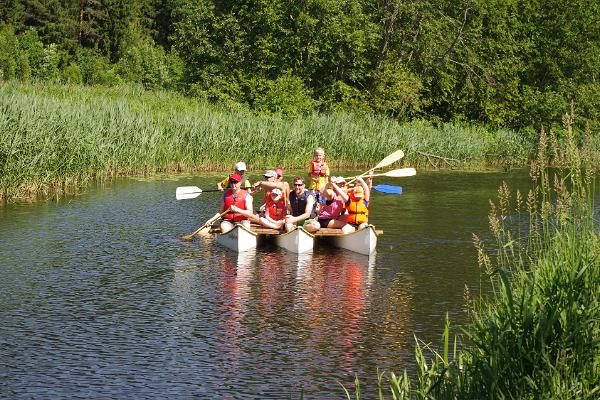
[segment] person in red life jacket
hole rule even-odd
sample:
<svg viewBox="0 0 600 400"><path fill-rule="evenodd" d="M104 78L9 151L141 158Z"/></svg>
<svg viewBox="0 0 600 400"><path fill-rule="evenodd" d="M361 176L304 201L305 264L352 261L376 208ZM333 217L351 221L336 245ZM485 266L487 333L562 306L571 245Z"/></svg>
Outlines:
<svg viewBox="0 0 600 400"><path fill-rule="evenodd" d="M261 214L264 213L266 202L270 195L270 191L275 188L280 189L285 195L286 191L286 185L289 191L289 184L285 182L278 181L278 173L274 170L267 170L264 174L265 180L256 182L254 184L252 187L253 192L258 192L265 188L265 193L260 210ZM287 194L285 197L285 202L289 198Z"/></svg>
<svg viewBox="0 0 600 400"><path fill-rule="evenodd" d="M315 195L318 197L320 193L324 188L327 183L330 173L329 167L325 161L325 151L321 148L316 148L314 152L314 156L308 167L308 176L310 185L309 189L313 190Z"/></svg>
<svg viewBox="0 0 600 400"><path fill-rule="evenodd" d="M322 194L323 199L322 199L317 217L320 228L327 228L342 229L347 225L346 222L345 216L342 214L344 210L344 205L348 199L348 195L334 182L330 178Z"/></svg>
<svg viewBox="0 0 600 400"><path fill-rule="evenodd" d="M287 201L289 201L291 190L289 183L284 181L283 178L283 169L279 167L275 169L277 176L275 180L276 182L280 182L283 186L279 188L283 190L283 192Z"/></svg>
<svg viewBox="0 0 600 400"><path fill-rule="evenodd" d="M249 229L250 227L250 221L254 222L258 222L258 217L253 214L252 207L253 198L246 190L241 188L243 178L238 174L231 174L229 177L230 188L225 191L223 198L223 205L221 211L222 213L229 208L229 212L224 215L220 226L222 234L231 230L238 223L243 225Z"/></svg>
<svg viewBox="0 0 600 400"><path fill-rule="evenodd" d="M290 232L298 226L302 226L307 232L315 232L321 227L316 219L316 201L312 192L306 189L305 183L303 177L295 176L293 182L294 186L294 190L290 193L290 197L288 203L288 214L285 218L285 225L286 231Z"/></svg>
<svg viewBox="0 0 600 400"><path fill-rule="evenodd" d="M284 193L278 188L272 188L266 200L265 209L265 213L264 217L260 217L260 224L266 227L279 230L283 229L285 225L285 217L287 214L287 204Z"/></svg>
<svg viewBox="0 0 600 400"><path fill-rule="evenodd" d="M356 177L357 185L352 189L347 192L348 198L346 202L347 217L346 218L347 225L343 228L345 233L366 228L368 225L368 211L370 195L370 189L368 183L364 181L361 176Z"/></svg>

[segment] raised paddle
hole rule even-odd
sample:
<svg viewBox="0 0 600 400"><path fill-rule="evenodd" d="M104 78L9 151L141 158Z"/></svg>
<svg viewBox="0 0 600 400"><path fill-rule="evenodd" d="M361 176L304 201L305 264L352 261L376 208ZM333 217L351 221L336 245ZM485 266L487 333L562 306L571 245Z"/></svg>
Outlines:
<svg viewBox="0 0 600 400"><path fill-rule="evenodd" d="M194 236L198 234L205 229L209 228L212 224L215 221L219 218L220 218L230 211L230 208L227 208L226 210L221 213L217 213L211 218L207 221L199 228L191 234L180 237L181 240L188 241L192 241Z"/></svg>
<svg viewBox="0 0 600 400"><path fill-rule="evenodd" d="M391 185L387 185L381 184L383 185L376 185L371 188L373 189L386 194L402 194L403 190L404 189L400 186Z"/></svg>
<svg viewBox="0 0 600 400"><path fill-rule="evenodd" d="M415 168L401 168L403 169L399 169L388 171L384 173L383 173L368 175L365 177L387 176L385 177L407 177L416 175L416 171ZM349 177L343 179L347 180L352 178L353 177Z"/></svg>
<svg viewBox="0 0 600 400"><path fill-rule="evenodd" d="M176 192L176 200L186 199L190 199L194 198L198 196L204 192L219 192L219 189L212 189L204 190L198 187L194 186L186 186L182 187L177 187Z"/></svg>
<svg viewBox="0 0 600 400"><path fill-rule="evenodd" d="M383 168L392 164L398 161L404 157L404 153L403 150L397 150L380 161L376 166L372 168L360 175L362 177L368 175L369 171ZM347 183L352 183L357 178L353 178Z"/></svg>

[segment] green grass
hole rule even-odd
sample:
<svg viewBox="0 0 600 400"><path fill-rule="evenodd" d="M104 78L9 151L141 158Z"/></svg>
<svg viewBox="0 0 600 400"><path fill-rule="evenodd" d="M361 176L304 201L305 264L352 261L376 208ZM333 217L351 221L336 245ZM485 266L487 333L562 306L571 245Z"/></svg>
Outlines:
<svg viewBox="0 0 600 400"><path fill-rule="evenodd" d="M475 238L480 268L491 280L492 294L468 301L471 311L471 321L452 344L447 321L441 347L437 349L417 343L415 380L406 373L398 376L391 372L378 377L380 398L407 399L600 399L600 237L595 226L594 195L594 164L587 147L577 148L570 115L565 118L565 140L562 146L542 131L537 161L533 163L530 173L535 187L526 195L512 194L506 184L501 186L497 203L493 203L489 218L491 231L494 238L493 251L488 251L481 240ZM561 167L553 173L547 168L550 163ZM354 397L361 398L359 387Z"/></svg>
<svg viewBox="0 0 600 400"><path fill-rule="evenodd" d="M372 166L396 149L403 149L407 153L403 164L426 168L433 165L469 167L496 164L525 165L532 147L515 132L507 130L491 130L476 126L448 124L436 127L424 120L401 124L393 120L367 115L334 114L330 115L317 114L285 119L275 115L256 115L246 110L231 110L165 92L146 92L127 87L111 88L5 83L0 88L0 196L5 200L40 193L50 193L84 185L90 180L109 176L160 172L224 170L229 171L235 161L245 160L252 171L275 166L298 168L307 166L315 147L324 147L331 167L363 167Z"/></svg>

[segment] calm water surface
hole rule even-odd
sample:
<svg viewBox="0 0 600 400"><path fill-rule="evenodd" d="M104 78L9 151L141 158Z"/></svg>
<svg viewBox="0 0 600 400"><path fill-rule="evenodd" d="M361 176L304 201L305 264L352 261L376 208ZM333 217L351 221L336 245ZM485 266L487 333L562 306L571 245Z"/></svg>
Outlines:
<svg viewBox="0 0 600 400"><path fill-rule="evenodd" d="M350 388L357 372L367 398L372 398L377 369L399 371L413 366L414 337L439 344L446 312L455 326L465 321L463 294L465 286L478 293L480 278L471 238L473 232L487 238L488 199L496 197L498 187L505 179L513 189L527 189L527 172L516 171L509 173L421 172L416 177L376 182L403 185L403 195L372 194L371 222L384 231L375 254L369 257L319 246L312 255L296 255L268 244L249 254L238 254L220 247L211 237L184 243L177 238L194 230L217 211L220 199L219 193L204 193L195 200L175 201L175 187L189 184L212 189L218 178L210 177L147 181L128 179L55 203L0 206L0 398L299 398L303 388L305 398L345 398L340 382Z"/></svg>

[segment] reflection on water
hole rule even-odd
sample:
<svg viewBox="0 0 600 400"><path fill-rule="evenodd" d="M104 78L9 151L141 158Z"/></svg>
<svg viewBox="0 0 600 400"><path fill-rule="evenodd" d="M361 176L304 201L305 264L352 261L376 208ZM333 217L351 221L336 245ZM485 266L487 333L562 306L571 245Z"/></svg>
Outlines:
<svg viewBox="0 0 600 400"><path fill-rule="evenodd" d="M203 193L199 200L175 203L173 193L178 185L212 186L212 180L160 181L141 182L129 180L62 203L0 207L0 330L0 397L72 398L77 397L123 398L189 397L208 398L298 398L302 388L307 397L342 398L339 382L351 387L356 372L361 376L365 397L373 397L377 369L398 371L413 364L414 336L438 343L446 311L456 323L464 320L462 294L465 286L476 286L479 281L470 236L486 231L487 199L493 197L504 175L447 173L442 180L435 174L422 174L405 183L403 196L373 194L372 222L385 232L379 239L378 251L370 257L318 245L313 253L295 255L268 243L254 252L235 253L219 246L211 236L199 237L192 243L177 240L181 235L192 232L215 212L222 194Z"/></svg>

